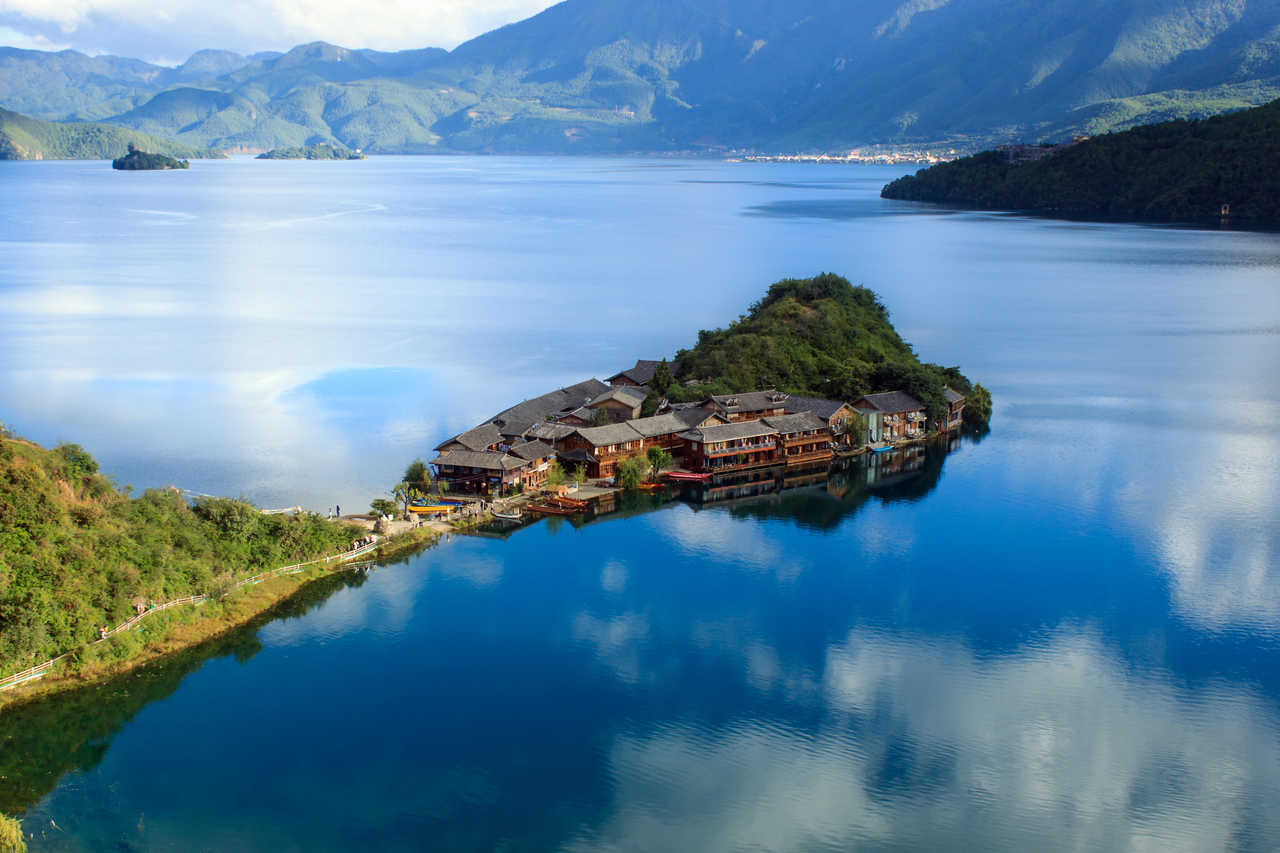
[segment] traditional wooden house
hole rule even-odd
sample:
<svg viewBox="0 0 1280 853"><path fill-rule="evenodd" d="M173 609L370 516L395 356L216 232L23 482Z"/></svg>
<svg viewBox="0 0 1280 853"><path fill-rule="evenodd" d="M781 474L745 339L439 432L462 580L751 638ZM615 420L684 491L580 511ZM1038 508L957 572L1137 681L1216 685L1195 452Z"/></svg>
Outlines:
<svg viewBox="0 0 1280 853"><path fill-rule="evenodd" d="M557 416L571 412L584 406L591 400L607 390L608 386L593 378L522 402L493 416L488 421L499 426L502 434L509 440L524 438L534 426L554 421Z"/></svg>
<svg viewBox="0 0 1280 853"><path fill-rule="evenodd" d="M449 491L470 494L501 494L521 485L532 466L530 461L504 452L455 449L446 451L430 462L435 471L435 479L448 483Z"/></svg>
<svg viewBox="0 0 1280 853"><path fill-rule="evenodd" d="M769 390L725 395L712 395L703 406L714 411L727 421L734 423L759 419L765 417L782 415L789 413L787 406L788 395L781 392Z"/></svg>
<svg viewBox="0 0 1280 853"><path fill-rule="evenodd" d="M620 386L606 390L585 404L585 408L593 414L600 411L604 412L609 422L618 423L638 418L646 395L642 389L625 386Z"/></svg>
<svg viewBox="0 0 1280 853"><path fill-rule="evenodd" d="M861 411L878 413L874 426L868 429L868 442L873 443L899 441L923 437L926 431L927 418L925 405L901 390L863 396L853 403L854 408Z"/></svg>
<svg viewBox="0 0 1280 853"><path fill-rule="evenodd" d="M776 429L759 420L700 427L685 432L680 435L685 444L684 466L696 472L713 472L728 471L779 464L778 434Z"/></svg>
<svg viewBox="0 0 1280 853"><path fill-rule="evenodd" d="M454 450L461 450L477 452L497 451L504 440L500 427L492 423L485 423L450 439L435 448L436 452L442 453Z"/></svg>
<svg viewBox="0 0 1280 853"><path fill-rule="evenodd" d="M554 423L572 427L589 426L595 423L596 412L584 406L569 412L555 416Z"/></svg>
<svg viewBox="0 0 1280 853"><path fill-rule="evenodd" d="M763 418L761 422L777 431L778 454L782 462L790 466L830 461L832 457L832 435L827 421L809 412Z"/></svg>
<svg viewBox="0 0 1280 853"><path fill-rule="evenodd" d="M551 445L539 440L532 440L513 445L509 448L508 454L528 462L529 466L523 474L523 485L527 488L541 488L546 482L551 463L556 457L555 450Z"/></svg>
<svg viewBox="0 0 1280 853"><path fill-rule="evenodd" d="M636 387L643 388L649 385L661 362L652 360L637 360L635 366L612 376L605 380L613 387ZM669 363L669 369L673 375L678 365L674 363Z"/></svg>
<svg viewBox="0 0 1280 853"><path fill-rule="evenodd" d="M679 458L685 450L685 441L679 436L687 430L704 426L723 424L726 422L712 411L694 407L651 417L632 420L625 423L644 437L644 449L654 446L660 447Z"/></svg>
<svg viewBox="0 0 1280 853"><path fill-rule="evenodd" d="M798 395L791 395L787 398L786 405L788 413L793 414L808 412L826 421L830 433L837 446L843 445L856 446L862 444L861 436L852 432L852 427L859 417L859 413L849 404L841 401L829 400Z"/></svg>
<svg viewBox="0 0 1280 853"><path fill-rule="evenodd" d="M948 406L945 424L941 425L941 431L951 431L957 429L962 425L965 402L965 396L960 394L949 387L945 387L944 392Z"/></svg>
<svg viewBox="0 0 1280 853"><path fill-rule="evenodd" d="M618 460L643 452L644 446L644 437L627 423L579 428L560 439L556 445L557 455L565 466L585 465L588 476L594 479L615 476Z"/></svg>

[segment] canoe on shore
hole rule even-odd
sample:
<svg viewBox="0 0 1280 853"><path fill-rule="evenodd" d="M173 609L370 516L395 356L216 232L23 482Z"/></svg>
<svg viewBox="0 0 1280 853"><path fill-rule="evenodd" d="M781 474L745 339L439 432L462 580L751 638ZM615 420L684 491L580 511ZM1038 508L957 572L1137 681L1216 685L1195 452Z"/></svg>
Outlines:
<svg viewBox="0 0 1280 853"><path fill-rule="evenodd" d="M547 515L566 516L575 514L582 511L581 509L560 507L547 504L530 504L526 508L532 512Z"/></svg>

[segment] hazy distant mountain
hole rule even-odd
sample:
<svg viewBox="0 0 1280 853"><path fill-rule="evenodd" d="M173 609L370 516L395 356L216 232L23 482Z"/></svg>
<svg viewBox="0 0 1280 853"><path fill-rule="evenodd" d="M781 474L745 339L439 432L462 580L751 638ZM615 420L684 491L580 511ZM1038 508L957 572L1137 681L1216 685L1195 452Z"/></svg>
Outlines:
<svg viewBox="0 0 1280 853"><path fill-rule="evenodd" d="M96 118L203 146L265 148L328 143L381 152L442 150L581 151L637 150L710 146L831 149L865 143L970 137L980 142L1092 132L1175 116L1200 116L1266 102L1280 95L1280 0L862 0L569 0L524 21L490 32L449 52L433 49L388 53L311 44L280 54L246 57L204 50L174 70L117 58L0 49L0 104L47 118Z"/></svg>

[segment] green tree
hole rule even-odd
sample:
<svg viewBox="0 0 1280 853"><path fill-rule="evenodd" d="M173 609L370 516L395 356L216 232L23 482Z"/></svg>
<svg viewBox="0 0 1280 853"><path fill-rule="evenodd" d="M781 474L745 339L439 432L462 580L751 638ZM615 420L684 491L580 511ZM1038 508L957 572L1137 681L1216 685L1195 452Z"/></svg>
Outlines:
<svg viewBox="0 0 1280 853"><path fill-rule="evenodd" d="M383 498L377 498L371 501L371 509L375 515L381 516L385 515L394 517L397 512L399 505L394 501Z"/></svg>
<svg viewBox="0 0 1280 853"><path fill-rule="evenodd" d="M429 470L425 462L420 458L416 458L406 469L403 479L408 484L422 488L427 488L429 481Z"/></svg>
<svg viewBox="0 0 1280 853"><path fill-rule="evenodd" d="M417 492L409 483L403 481L395 486L393 490L393 497L397 504L404 506L406 513L408 503L412 493Z"/></svg>
<svg viewBox="0 0 1280 853"><path fill-rule="evenodd" d="M27 849L20 823L16 820L0 814L0 853L24 853Z"/></svg>
<svg viewBox="0 0 1280 853"><path fill-rule="evenodd" d="M546 479L546 484L553 489L563 485L566 479L566 474L558 460L553 460L549 466Z"/></svg>
<svg viewBox="0 0 1280 853"><path fill-rule="evenodd" d="M616 481L623 489L629 491L637 489L643 481L648 464L643 457L636 455L620 460L617 466Z"/></svg>
<svg viewBox="0 0 1280 853"><path fill-rule="evenodd" d="M674 460L671 454L661 447L654 446L647 449L646 457L649 465L650 478L655 481L657 480L662 471L671 466Z"/></svg>
<svg viewBox="0 0 1280 853"><path fill-rule="evenodd" d="M665 395L675 380L667 362L664 358L655 369L653 376L649 382L649 386L652 391L656 391L660 395Z"/></svg>
<svg viewBox="0 0 1280 853"><path fill-rule="evenodd" d="M992 400L990 392L980 384L974 384L970 392L966 397L963 418L965 423L978 429L983 430L989 429L989 424L992 413Z"/></svg>
<svg viewBox="0 0 1280 853"><path fill-rule="evenodd" d="M611 415L607 408L601 406L593 411L590 420L592 425L597 426L609 425L613 420Z"/></svg>
<svg viewBox="0 0 1280 853"><path fill-rule="evenodd" d="M580 463L574 467L570 476L574 485L580 487L588 480L587 471L585 464Z"/></svg>

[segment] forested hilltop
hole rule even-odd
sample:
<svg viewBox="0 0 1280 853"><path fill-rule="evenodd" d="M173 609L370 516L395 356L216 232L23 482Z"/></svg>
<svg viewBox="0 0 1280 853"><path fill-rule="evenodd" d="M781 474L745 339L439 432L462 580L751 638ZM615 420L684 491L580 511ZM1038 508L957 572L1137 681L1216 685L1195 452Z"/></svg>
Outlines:
<svg viewBox="0 0 1280 853"><path fill-rule="evenodd" d="M675 355L673 382L663 382L656 373L652 385L660 395L677 402L703 400L710 394L739 393L772 387L787 393L851 402L867 393L901 389L927 405L931 417L939 418L946 409L945 386L966 395L966 421L983 428L990 418L991 402L989 392L963 375L958 368L922 362L892 326L887 310L872 290L855 286L839 275L824 274L808 279L787 279L773 284L765 296L727 328L700 332L696 345Z"/></svg>
<svg viewBox="0 0 1280 853"><path fill-rule="evenodd" d="M1172 121L1090 139L1049 152L1030 162L1015 162L1031 152L992 151L928 168L888 184L881 193L884 198L1091 218L1192 223L1221 219L1226 205L1230 222L1271 227L1280 223L1280 100L1258 108L1198 121Z"/></svg>
<svg viewBox="0 0 1280 853"><path fill-rule="evenodd" d="M136 497L116 489L87 451L67 443L50 450L4 435L0 426L0 676L11 674L95 640L100 627L117 625L134 614L135 608L194 594L219 595L240 578L340 550L364 531L308 514L296 516L264 515L245 502L204 498L191 505L175 490L151 489ZM138 650L133 631L115 637L106 653L124 659Z"/></svg>
<svg viewBox="0 0 1280 853"><path fill-rule="evenodd" d="M60 123L41 121L0 108L0 160L113 159L125 156L131 145L142 149L163 150L181 158L225 158L224 152L178 143L108 124L78 122Z"/></svg>

